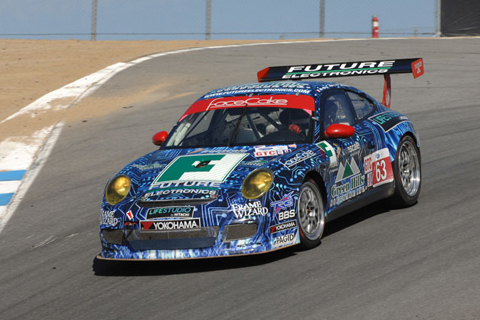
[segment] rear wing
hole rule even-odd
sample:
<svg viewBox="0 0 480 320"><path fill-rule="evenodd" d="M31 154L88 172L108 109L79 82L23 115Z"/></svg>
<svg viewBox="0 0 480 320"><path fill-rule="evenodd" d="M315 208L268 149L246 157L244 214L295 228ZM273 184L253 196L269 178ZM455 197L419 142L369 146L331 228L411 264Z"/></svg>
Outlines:
<svg viewBox="0 0 480 320"><path fill-rule="evenodd" d="M424 64L422 58L414 58L412 59L382 60L372 61L346 62L319 64L269 67L262 70L257 73L259 83L263 82L281 80L299 80L321 78L356 76L373 75L384 75L383 105L390 107L391 97L391 85L390 74L407 73L412 73L414 78L417 78L424 74Z"/></svg>

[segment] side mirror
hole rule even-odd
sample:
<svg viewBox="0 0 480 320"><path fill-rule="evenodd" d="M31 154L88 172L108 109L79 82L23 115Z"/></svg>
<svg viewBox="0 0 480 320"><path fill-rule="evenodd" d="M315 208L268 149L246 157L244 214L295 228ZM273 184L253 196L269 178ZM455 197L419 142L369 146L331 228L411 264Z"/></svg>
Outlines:
<svg viewBox="0 0 480 320"><path fill-rule="evenodd" d="M166 131L161 131L152 136L152 141L154 145L160 146L164 143L168 136L168 132Z"/></svg>
<svg viewBox="0 0 480 320"><path fill-rule="evenodd" d="M332 138L347 138L352 136L355 132L355 128L351 126L343 124L332 124L326 129L325 134L327 137Z"/></svg>

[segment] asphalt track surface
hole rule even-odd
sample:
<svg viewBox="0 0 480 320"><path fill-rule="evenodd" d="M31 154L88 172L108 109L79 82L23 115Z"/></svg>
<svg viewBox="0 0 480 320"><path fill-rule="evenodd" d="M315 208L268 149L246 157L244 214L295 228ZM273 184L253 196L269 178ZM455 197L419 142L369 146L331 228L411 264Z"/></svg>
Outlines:
<svg viewBox="0 0 480 320"><path fill-rule="evenodd" d="M480 319L480 107L479 102L480 76L480 39L410 39L268 45L204 50L167 56L151 60L121 72L94 94L103 98L133 92L155 83L174 83L167 93L178 98L154 102L162 94L157 92L111 115L84 122L71 123L65 127L47 162L0 236L0 319L268 319ZM409 75L392 76L392 108L409 115L413 120L420 135L423 167L423 184L419 203L412 208L392 210L383 204L372 205L329 224L321 246L308 251L290 249L259 256L191 261L123 263L93 261L100 248L98 230L101 197L106 182L121 166L154 149L150 141L154 132L170 129L188 105L205 91L223 86L256 81L256 71L270 65L279 65L417 57L425 59L425 75L415 80ZM354 85L378 97L382 94L383 78L374 76L343 79L345 83Z"/></svg>

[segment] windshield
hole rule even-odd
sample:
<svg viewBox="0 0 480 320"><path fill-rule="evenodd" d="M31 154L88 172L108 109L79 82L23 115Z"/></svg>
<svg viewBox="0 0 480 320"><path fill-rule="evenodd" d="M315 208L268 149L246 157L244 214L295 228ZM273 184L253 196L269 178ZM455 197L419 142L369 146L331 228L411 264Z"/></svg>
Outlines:
<svg viewBox="0 0 480 320"><path fill-rule="evenodd" d="M312 120L310 110L287 108L263 107L242 107L236 108L219 109L193 113L184 117L172 131L163 146L167 148L176 147L201 147L249 145L305 143L310 142Z"/></svg>

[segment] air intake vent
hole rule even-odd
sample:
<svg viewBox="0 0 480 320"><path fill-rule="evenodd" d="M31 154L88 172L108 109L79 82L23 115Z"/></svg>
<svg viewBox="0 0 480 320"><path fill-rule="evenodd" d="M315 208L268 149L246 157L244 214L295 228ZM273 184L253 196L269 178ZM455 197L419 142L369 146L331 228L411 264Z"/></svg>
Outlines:
<svg viewBox="0 0 480 320"><path fill-rule="evenodd" d="M124 232L123 230L115 229L104 229L101 231L103 239L108 243L121 245L123 241Z"/></svg>
<svg viewBox="0 0 480 320"><path fill-rule="evenodd" d="M169 231L151 232L144 232L135 230L129 235L128 240L129 246L135 250L163 250L186 249L190 249L212 247L215 243L218 233L219 227L204 227L204 228L188 230Z"/></svg>
<svg viewBox="0 0 480 320"><path fill-rule="evenodd" d="M239 224L229 225L225 227L223 232L224 236L224 242L230 242L236 240L244 239L253 237L256 233L258 228L258 224L254 223L249 223L247 224Z"/></svg>

